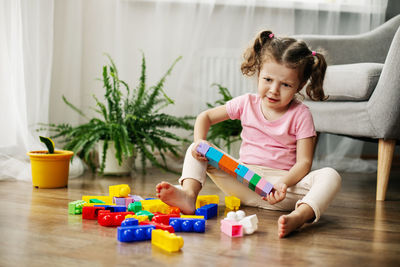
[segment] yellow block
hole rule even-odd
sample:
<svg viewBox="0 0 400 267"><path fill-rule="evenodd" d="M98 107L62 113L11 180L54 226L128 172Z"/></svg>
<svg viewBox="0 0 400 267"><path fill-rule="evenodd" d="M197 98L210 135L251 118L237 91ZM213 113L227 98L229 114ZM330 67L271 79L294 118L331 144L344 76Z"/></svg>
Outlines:
<svg viewBox="0 0 400 267"><path fill-rule="evenodd" d="M82 200L86 201L88 204L90 201L90 199L97 199L105 202L105 204L109 205L113 204L113 197L111 196L82 196ZM97 204L99 204L98 202Z"/></svg>
<svg viewBox="0 0 400 267"><path fill-rule="evenodd" d="M112 197L127 197L131 191L130 186L126 184L119 184L121 185L117 185L109 186L109 195Z"/></svg>
<svg viewBox="0 0 400 267"><path fill-rule="evenodd" d="M85 203L84 206L89 206L93 207L95 205L105 205L114 206L117 204L113 203Z"/></svg>
<svg viewBox="0 0 400 267"><path fill-rule="evenodd" d="M225 199L225 204L226 208L233 210L238 210L240 206L240 199L234 196L226 196Z"/></svg>
<svg viewBox="0 0 400 267"><path fill-rule="evenodd" d="M152 244L160 248L169 252L174 252L178 251L182 248L184 244L184 240L181 236L177 236L173 233L169 233L168 231L159 229L156 229L152 231L152 238L151 240Z"/></svg>
<svg viewBox="0 0 400 267"><path fill-rule="evenodd" d="M187 218L200 219L204 219L204 216L202 215L182 215L179 217L183 218Z"/></svg>
<svg viewBox="0 0 400 267"><path fill-rule="evenodd" d="M200 195L197 197L196 204L196 209L209 204L214 203L218 205L219 205L219 197L216 195Z"/></svg>
<svg viewBox="0 0 400 267"><path fill-rule="evenodd" d="M140 201L142 205L142 209L153 213L156 212L167 214L169 213L169 205L168 205L160 200L161 199L152 199L150 200L142 200Z"/></svg>

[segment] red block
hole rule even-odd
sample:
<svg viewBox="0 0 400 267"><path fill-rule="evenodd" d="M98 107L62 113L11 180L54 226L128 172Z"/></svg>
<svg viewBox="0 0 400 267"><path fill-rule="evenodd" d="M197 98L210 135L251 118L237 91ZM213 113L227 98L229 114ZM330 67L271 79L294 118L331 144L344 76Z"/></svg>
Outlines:
<svg viewBox="0 0 400 267"><path fill-rule="evenodd" d="M98 223L103 226L120 226L123 220L125 220L125 216L129 214L135 215L134 214L136 213L132 212L111 212L108 210L103 210L105 211L100 211L98 215Z"/></svg>
<svg viewBox="0 0 400 267"><path fill-rule="evenodd" d="M236 177L236 175L235 171L237 168L239 164L239 163L229 157L224 154L218 164L219 164L220 169L224 171L234 177Z"/></svg>
<svg viewBox="0 0 400 267"><path fill-rule="evenodd" d="M156 228L157 229L165 230L171 233L174 233L175 232L174 228L170 225L160 224L162 223L156 223L152 221L143 221L138 224L140 225L154 225Z"/></svg>
<svg viewBox="0 0 400 267"><path fill-rule="evenodd" d="M82 209L82 217L83 219L96 220L98 216L98 212L101 210L105 210L105 208L103 207L84 206L83 206Z"/></svg>
<svg viewBox="0 0 400 267"><path fill-rule="evenodd" d="M165 225L169 225L169 221L171 217L180 217L180 215L178 214L156 214L158 215L154 215L151 221L157 223L163 224Z"/></svg>

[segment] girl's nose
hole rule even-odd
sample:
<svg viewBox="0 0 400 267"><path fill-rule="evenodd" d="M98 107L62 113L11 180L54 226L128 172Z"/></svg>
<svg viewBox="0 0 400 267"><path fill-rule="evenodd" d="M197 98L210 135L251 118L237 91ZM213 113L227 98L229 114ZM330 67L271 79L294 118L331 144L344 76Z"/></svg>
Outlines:
<svg viewBox="0 0 400 267"><path fill-rule="evenodd" d="M279 84L275 82L276 83L272 83L270 87L269 91L274 94L278 94L279 92Z"/></svg>

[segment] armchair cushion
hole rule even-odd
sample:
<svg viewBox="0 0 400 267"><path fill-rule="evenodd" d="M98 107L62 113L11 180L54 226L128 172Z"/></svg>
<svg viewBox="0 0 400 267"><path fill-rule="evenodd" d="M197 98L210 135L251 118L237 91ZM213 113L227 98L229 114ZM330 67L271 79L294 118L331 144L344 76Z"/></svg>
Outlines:
<svg viewBox="0 0 400 267"><path fill-rule="evenodd" d="M356 64L332 65L327 68L326 76L324 82L324 90L326 95L329 95L328 101L365 101L369 99L378 82L383 66L383 64L377 63L358 63Z"/></svg>

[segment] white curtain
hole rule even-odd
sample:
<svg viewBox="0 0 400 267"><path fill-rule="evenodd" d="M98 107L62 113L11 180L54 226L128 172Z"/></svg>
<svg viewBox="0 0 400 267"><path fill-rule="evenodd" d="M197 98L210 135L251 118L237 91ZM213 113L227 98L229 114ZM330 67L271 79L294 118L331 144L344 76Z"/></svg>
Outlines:
<svg viewBox="0 0 400 267"><path fill-rule="evenodd" d="M141 50L146 54L149 85L153 84L164 73L176 57L183 56L166 83L166 92L177 103L164 111L178 115L195 115L218 96L210 85L214 82L227 86L235 96L247 92L257 92L252 82L235 82L235 80L245 81L239 74L240 57L244 49L259 30L270 29L278 35L307 34L354 34L368 31L383 23L387 2L367 0L351 1L328 1L212 0L158 0L68 0L0 0L0 84L1 88L0 117L2 126L0 144L0 178L13 178L29 180L30 172L26 152L39 147L36 129L39 122L70 123L74 124L83 123L82 119L62 102L61 96L65 95L69 101L87 112L89 116L94 113L90 108L94 103L92 95L102 98L103 94L102 84L95 78L100 78L102 66L108 62L103 53L110 54L119 69L120 77L134 88L139 76ZM233 71L225 71L229 66L238 67ZM206 65L214 60L215 65Z"/></svg>

